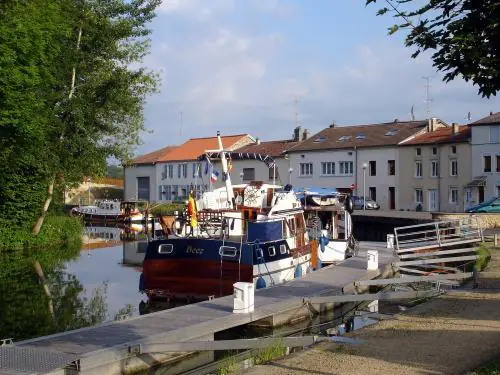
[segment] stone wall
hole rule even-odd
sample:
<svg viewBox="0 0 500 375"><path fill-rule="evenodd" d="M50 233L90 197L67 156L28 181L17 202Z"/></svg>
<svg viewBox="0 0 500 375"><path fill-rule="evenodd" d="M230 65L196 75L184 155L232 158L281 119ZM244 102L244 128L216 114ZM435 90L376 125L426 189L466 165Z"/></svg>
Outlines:
<svg viewBox="0 0 500 375"><path fill-rule="evenodd" d="M478 221L483 228L500 228L500 214L496 213L481 213L477 214L457 213L447 213L437 212L432 214L433 220L442 221L453 220L457 220L467 218L471 216L478 218Z"/></svg>

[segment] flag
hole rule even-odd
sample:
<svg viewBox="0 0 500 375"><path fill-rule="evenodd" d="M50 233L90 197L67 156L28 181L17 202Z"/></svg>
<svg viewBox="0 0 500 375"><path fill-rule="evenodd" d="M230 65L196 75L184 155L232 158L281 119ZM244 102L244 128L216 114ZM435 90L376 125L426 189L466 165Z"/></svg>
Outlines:
<svg viewBox="0 0 500 375"><path fill-rule="evenodd" d="M197 227L198 222L197 221L197 214L196 203L194 199L194 194L193 189L191 189L189 195L187 210L188 214L190 217L191 226L194 228Z"/></svg>
<svg viewBox="0 0 500 375"><path fill-rule="evenodd" d="M210 177L211 182L213 182L213 183L217 181L219 174L219 172L215 170L213 170L211 175L211 179Z"/></svg>

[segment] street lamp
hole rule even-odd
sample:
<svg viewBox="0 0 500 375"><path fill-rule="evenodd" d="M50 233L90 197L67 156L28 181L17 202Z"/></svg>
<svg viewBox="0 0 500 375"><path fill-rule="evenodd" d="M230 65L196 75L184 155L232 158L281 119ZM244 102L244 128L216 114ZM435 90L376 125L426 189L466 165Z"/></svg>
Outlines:
<svg viewBox="0 0 500 375"><path fill-rule="evenodd" d="M291 184L291 175L293 171L293 169L291 166L288 171L289 172L289 176L288 183Z"/></svg>
<svg viewBox="0 0 500 375"><path fill-rule="evenodd" d="M366 211L366 170L368 166L368 165L365 161L362 165L363 171L363 211Z"/></svg>

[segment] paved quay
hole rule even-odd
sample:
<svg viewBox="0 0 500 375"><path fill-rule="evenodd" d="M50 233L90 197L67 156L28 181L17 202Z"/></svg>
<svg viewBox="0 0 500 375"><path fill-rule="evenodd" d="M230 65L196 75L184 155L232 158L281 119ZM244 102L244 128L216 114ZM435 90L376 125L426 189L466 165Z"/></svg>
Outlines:
<svg viewBox="0 0 500 375"><path fill-rule="evenodd" d="M450 291L439 297L395 315L392 319L380 321L373 325L351 333L347 336L361 339L365 342L358 346L350 346L331 343L320 343L307 350L240 372L245 375L324 374L385 374L463 374L500 357L500 277L497 273L500 269L500 248L492 251L492 260L485 271L497 275L497 278L479 279L479 289L463 289Z"/></svg>
<svg viewBox="0 0 500 375"><path fill-rule="evenodd" d="M13 346L0 348L0 373L6 372L19 374L28 372L47 373L60 370L69 363L81 373L118 374L124 370L135 371L144 367L150 355L139 353L134 358L138 361L132 361L131 355L138 346L156 343L173 343L194 340L211 340L216 332L275 316L280 317L284 314L298 310L304 307L301 298L329 294L341 294L344 287L358 280L377 277L380 271L367 271L366 249L379 249L379 261L380 269L392 262L393 258L392 251L385 249L382 244L370 243L362 243L359 256L346 260L340 264L309 273L302 278L283 284L255 292L255 312L247 314L233 314L233 296L198 303L158 312L120 322L114 322L96 327L71 331L17 343ZM27 362L29 356L39 358L38 361Z"/></svg>

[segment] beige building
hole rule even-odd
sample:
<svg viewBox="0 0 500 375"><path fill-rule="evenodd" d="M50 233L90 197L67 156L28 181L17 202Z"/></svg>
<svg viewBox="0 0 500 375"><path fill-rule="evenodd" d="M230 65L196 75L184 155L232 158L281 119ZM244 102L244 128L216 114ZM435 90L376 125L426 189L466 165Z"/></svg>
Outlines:
<svg viewBox="0 0 500 375"><path fill-rule="evenodd" d="M470 205L471 195L466 193L468 184L471 180L471 128L467 126L460 126L454 123L452 126L433 128L428 132L411 138L400 143L399 148L398 183L399 191L399 208L405 210L439 211L448 212L461 212Z"/></svg>

